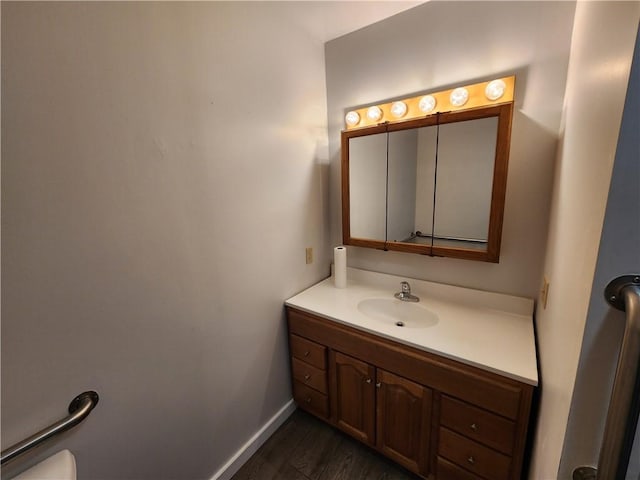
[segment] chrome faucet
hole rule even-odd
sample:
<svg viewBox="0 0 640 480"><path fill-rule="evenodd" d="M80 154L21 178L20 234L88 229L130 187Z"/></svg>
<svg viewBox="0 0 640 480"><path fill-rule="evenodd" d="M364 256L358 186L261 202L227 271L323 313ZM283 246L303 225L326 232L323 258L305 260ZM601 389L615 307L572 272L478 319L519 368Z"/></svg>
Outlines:
<svg viewBox="0 0 640 480"><path fill-rule="evenodd" d="M401 281L401 291L394 294L394 297L402 301L413 302L418 302L420 299L416 296L411 294L411 288L409 283L405 281Z"/></svg>

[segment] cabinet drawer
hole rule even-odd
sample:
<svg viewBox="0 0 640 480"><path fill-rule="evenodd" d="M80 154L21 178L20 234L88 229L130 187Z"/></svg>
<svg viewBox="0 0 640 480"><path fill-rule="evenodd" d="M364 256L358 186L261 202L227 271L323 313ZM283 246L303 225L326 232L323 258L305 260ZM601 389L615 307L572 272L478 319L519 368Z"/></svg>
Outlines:
<svg viewBox="0 0 640 480"><path fill-rule="evenodd" d="M511 458L460 435L446 428L440 427L439 432L439 439L438 454L446 459L477 475L493 480L505 480L509 479L509 474Z"/></svg>
<svg viewBox="0 0 640 480"><path fill-rule="evenodd" d="M327 383L327 375L325 370L322 370L304 362L294 357L292 360L292 370L294 379L323 393L328 394Z"/></svg>
<svg viewBox="0 0 640 480"><path fill-rule="evenodd" d="M290 334L290 344L292 356L297 358L322 370L326 370L326 347L294 334Z"/></svg>
<svg viewBox="0 0 640 480"><path fill-rule="evenodd" d="M515 437L515 423L509 420L450 397L443 395L441 402L441 413L440 424L473 440L477 441L508 455L512 454Z"/></svg>
<svg viewBox="0 0 640 480"><path fill-rule="evenodd" d="M297 381L293 381L293 393L295 401L301 408L324 418L328 417L329 410L328 405L328 397L325 395Z"/></svg>
<svg viewBox="0 0 640 480"><path fill-rule="evenodd" d="M436 478L439 480L483 480L482 478L471 473L449 462L441 457L437 457Z"/></svg>

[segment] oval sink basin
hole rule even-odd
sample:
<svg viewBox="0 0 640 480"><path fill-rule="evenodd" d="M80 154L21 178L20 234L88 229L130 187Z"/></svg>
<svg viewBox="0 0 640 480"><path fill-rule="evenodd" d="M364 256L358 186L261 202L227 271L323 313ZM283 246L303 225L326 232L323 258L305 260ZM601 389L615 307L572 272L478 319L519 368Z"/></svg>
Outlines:
<svg viewBox="0 0 640 480"><path fill-rule="evenodd" d="M358 310L372 319L383 323L387 325L394 325L399 327L412 328L426 328L431 327L437 324L440 318L435 313L418 303L405 302L394 298L369 298L359 302L357 306Z"/></svg>

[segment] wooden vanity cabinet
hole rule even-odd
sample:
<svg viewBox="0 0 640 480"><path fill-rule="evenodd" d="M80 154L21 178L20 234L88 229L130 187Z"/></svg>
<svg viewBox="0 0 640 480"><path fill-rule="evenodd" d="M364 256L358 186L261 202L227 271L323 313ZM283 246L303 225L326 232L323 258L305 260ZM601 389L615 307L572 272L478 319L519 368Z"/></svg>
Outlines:
<svg viewBox="0 0 640 480"><path fill-rule="evenodd" d="M515 480L520 478L534 386L398 343L288 306L287 313L292 360L294 398L299 407L323 419L422 477L431 480Z"/></svg>
<svg viewBox="0 0 640 480"><path fill-rule="evenodd" d="M294 334L289 335L290 344L294 399L300 407L321 418L327 419L329 413L327 363L326 355L327 348L324 346Z"/></svg>
<svg viewBox="0 0 640 480"><path fill-rule="evenodd" d="M330 397L331 421L335 426L359 440L376 448L388 457L412 471L426 475L429 467L428 459L432 398L430 389L411 381L344 354L330 350L330 374L331 392Z"/></svg>
<svg viewBox="0 0 640 480"><path fill-rule="evenodd" d="M375 440L375 367L359 360L332 350L330 350L330 371L331 393L330 397L331 415L331 421L339 428L362 442L373 445Z"/></svg>
<svg viewBox="0 0 640 480"><path fill-rule="evenodd" d="M419 384L381 369L377 369L376 394L376 446L378 450L407 469L426 476L429 472L429 457L431 430L432 400L432 390Z"/></svg>

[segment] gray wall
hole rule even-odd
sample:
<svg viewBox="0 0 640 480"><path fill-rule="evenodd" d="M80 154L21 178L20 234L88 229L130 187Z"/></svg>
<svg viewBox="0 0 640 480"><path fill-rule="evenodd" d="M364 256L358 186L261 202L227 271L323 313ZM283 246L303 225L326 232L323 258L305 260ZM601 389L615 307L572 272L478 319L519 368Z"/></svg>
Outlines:
<svg viewBox="0 0 640 480"><path fill-rule="evenodd" d="M282 301L328 274L326 112L323 42L291 22L292 11L305 5L218 2L206 3L2 3L2 448L61 417L73 396L89 388L100 392L101 402L85 423L27 459L2 470L7 476L52 452L67 447L77 455L79 479L207 479L291 398ZM304 247L315 247L315 264L305 265Z"/></svg>
<svg viewBox="0 0 640 480"><path fill-rule="evenodd" d="M610 280L624 274L639 274L640 270L640 145L638 138L640 127L640 35L636 40L635 53L628 87L611 181L591 296L567 429L559 477L570 478L571 472L576 466L597 464L611 390L625 318L624 313L611 308L604 299L603 292ZM636 433L636 445L626 479L640 480L640 428Z"/></svg>
<svg viewBox="0 0 640 480"><path fill-rule="evenodd" d="M331 165L331 238L334 245L341 242L339 142L346 111L362 106L420 93L512 74L516 75L516 106L514 116L501 258L499 265L358 248L349 248L349 265L357 267L500 292L537 297L548 223L555 152L559 130L575 4L571 2L442 2L432 1L327 43L325 50L326 57L330 161Z"/></svg>
<svg viewBox="0 0 640 480"><path fill-rule="evenodd" d="M562 124L562 134L557 156L551 215L544 264L544 274L549 281L547 306L538 305L536 316L539 361L542 384L540 403L532 454L531 479L556 478L563 480L570 478L568 464L578 460L570 451L585 459L593 458L604 416L601 408L605 390L601 375L612 366L611 348L618 333L614 327L603 330L601 339L585 331L591 295L602 295L602 288L593 289L599 245L618 140L640 14L640 2L592 2L586 1L577 3L574 25ZM589 361L597 364L595 370L580 372L588 384L587 391L575 384L581 350L589 350ZM580 404L595 407L591 415L579 415L571 428L567 428L572 397ZM592 350L591 342L598 340L599 348ZM564 465L559 473L561 459Z"/></svg>

